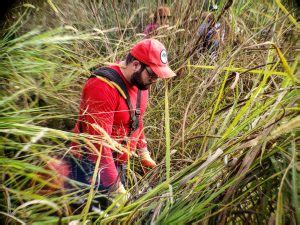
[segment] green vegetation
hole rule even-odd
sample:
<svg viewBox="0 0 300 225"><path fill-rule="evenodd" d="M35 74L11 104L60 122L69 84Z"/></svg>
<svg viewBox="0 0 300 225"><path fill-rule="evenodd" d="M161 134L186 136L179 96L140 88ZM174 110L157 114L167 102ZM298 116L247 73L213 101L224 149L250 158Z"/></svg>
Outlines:
<svg viewBox="0 0 300 225"><path fill-rule="evenodd" d="M208 52L201 53L194 51L197 40L196 34L199 24L199 15L206 5L198 1L167 1L173 14L169 29L162 28L157 37L167 47L171 66L180 76L166 82L160 81L151 88L151 97L147 113L144 120L149 147L160 166L143 176L139 173L140 167L138 160L134 159L130 166L136 171L128 174L130 198L126 204L115 207L116 201L101 215L85 210L80 214L71 213L69 204L85 199L92 200L94 193L83 194L83 190L57 190L49 194L42 191L46 186L55 189L55 173L43 167L55 157L61 158L68 154L71 140L90 145L94 137L73 134L72 130L78 114L81 88L89 75L89 68L114 62L122 57L140 39L143 27L147 24L149 11L155 8L156 3L151 1L85 1L73 0L49 1L21 5L13 11L0 40L0 73L1 77L0 122L1 220L6 220L8 224L48 224L67 223L77 219L105 223L144 224L300 224L300 189L299 138L300 127L299 106L299 53L296 48L299 30L296 7L291 2L269 1L237 1L224 13L221 6L217 13L229 26L225 45L221 47L218 58L212 58ZM121 150L112 139L104 137L99 141L117 150Z"/></svg>

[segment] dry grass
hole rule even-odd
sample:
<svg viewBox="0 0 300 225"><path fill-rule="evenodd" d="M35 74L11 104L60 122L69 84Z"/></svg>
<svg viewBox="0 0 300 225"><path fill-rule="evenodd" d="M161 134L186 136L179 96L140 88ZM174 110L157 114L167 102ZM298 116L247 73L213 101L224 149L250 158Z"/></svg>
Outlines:
<svg viewBox="0 0 300 225"><path fill-rule="evenodd" d="M149 7L155 7L155 2L141 1L134 4L130 1L113 1L109 4L103 1L47 1L38 4L32 3L35 7L19 8L18 12L24 12L17 23L11 18L9 27L0 40L1 101L0 122L1 142L0 161L2 192L1 205L3 209L1 213L8 223L65 223L77 219L91 220L103 223L168 224L184 224L188 223L205 224L296 224L300 222L299 201L299 139L299 56L296 43L299 30L295 17L297 13L293 5L270 1L236 1L225 13L220 9L217 13L229 26L226 43L221 47L218 57L213 59L208 52L201 53L195 48L197 41L195 36L199 23L198 19L206 4L196 1L179 1L169 2L173 15L170 28L162 28L156 37L168 47L171 66L180 76L167 82L161 81L151 88L151 97L144 123L149 146L159 164L158 168L144 176L139 173L140 169L138 161L133 159L131 166L134 170L128 178L132 197L125 205L115 208L116 202L101 215L86 212L74 216L69 208L70 203L86 198L92 201L93 191L86 195L80 190L64 193L41 194L40 190L51 184L52 180L43 180L36 174L44 174L55 179L55 174L42 167L54 156L67 154L70 140L75 140L88 145L93 137L75 135L70 132L76 120L81 88L88 75L88 69L97 65L103 65L121 58L141 36L141 32L147 21ZM105 143L113 147L117 143L101 139Z"/></svg>

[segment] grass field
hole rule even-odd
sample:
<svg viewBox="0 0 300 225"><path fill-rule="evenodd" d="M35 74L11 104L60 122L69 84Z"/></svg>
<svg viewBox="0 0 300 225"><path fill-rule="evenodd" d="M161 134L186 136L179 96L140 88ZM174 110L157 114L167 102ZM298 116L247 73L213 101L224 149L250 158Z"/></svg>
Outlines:
<svg viewBox="0 0 300 225"><path fill-rule="evenodd" d="M159 166L154 170L143 176L138 160L134 158L129 162L128 183L131 198L125 203L119 204L118 197L101 215L87 211L95 193L87 187L85 193L82 189L62 190L57 188L53 180L57 179L54 172L44 166L55 157L62 158L67 156L71 140L87 145L96 140L118 151L123 150L116 142L108 137L97 138L85 134L77 135L72 132L78 114L81 89L87 78L91 67L112 63L122 58L135 43L143 38L142 32L149 20L149 14L160 2L150 1L48 0L19 4L7 16L7 22L0 38L0 78L1 84L0 97L0 138L1 204L0 219L7 224L65 224L78 219L84 224L92 221L96 223L109 224L300 224L300 191L299 134L300 130L299 103L300 92L299 85L299 9L294 1L262 1L247 0L235 1L225 12L221 9L232 1L221 1L216 15L228 25L225 44L221 46L217 57L212 57L210 53L197 51L197 32L201 12L206 10L207 4L202 1L163 1L170 6L172 16L169 27L162 27L155 38L164 43L168 50L168 56L172 69L179 75L175 78L167 81L161 80L151 87L149 105L144 120L148 146ZM81 213L71 212L69 205L87 198ZM51 193L42 191L47 187L56 190Z"/></svg>

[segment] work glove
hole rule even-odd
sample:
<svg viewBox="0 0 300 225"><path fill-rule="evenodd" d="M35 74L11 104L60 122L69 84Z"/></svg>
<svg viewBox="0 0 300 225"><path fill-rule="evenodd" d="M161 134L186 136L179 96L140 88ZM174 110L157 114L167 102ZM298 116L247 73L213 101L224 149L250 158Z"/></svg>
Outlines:
<svg viewBox="0 0 300 225"><path fill-rule="evenodd" d="M113 200L117 201L117 206L122 205L124 205L126 203L130 196L130 194L125 188L123 184L119 181L114 185L114 187L112 191L111 192L111 196L115 199Z"/></svg>
<svg viewBox="0 0 300 225"><path fill-rule="evenodd" d="M144 149L139 149L138 151L138 155L141 163L143 167L150 168L151 168L151 169L156 167L157 165L153 159L151 157L149 152L147 148L142 148Z"/></svg>
<svg viewBox="0 0 300 225"><path fill-rule="evenodd" d="M126 194L127 192L123 184L119 181L118 181L116 185L115 186L114 192L113 190L112 193L117 195L120 194Z"/></svg>

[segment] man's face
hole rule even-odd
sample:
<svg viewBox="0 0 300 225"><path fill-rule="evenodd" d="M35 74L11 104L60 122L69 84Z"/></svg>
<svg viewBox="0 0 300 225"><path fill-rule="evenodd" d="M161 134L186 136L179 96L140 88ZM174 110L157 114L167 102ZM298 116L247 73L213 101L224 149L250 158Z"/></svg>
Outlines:
<svg viewBox="0 0 300 225"><path fill-rule="evenodd" d="M150 67L145 67L147 68L142 68L138 71L133 73L131 79L131 83L136 86L141 90L148 90L151 85L152 84L156 82L158 78L151 69Z"/></svg>

